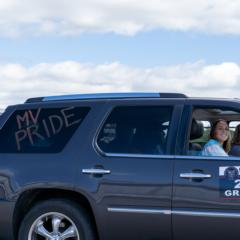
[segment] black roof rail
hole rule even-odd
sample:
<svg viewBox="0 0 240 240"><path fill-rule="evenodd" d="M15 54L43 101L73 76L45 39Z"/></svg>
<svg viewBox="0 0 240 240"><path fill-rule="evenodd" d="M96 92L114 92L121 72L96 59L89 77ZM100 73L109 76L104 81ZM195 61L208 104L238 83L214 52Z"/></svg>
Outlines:
<svg viewBox="0 0 240 240"><path fill-rule="evenodd" d="M160 97L163 98L186 98L188 97L184 94L180 93L160 93Z"/></svg>
<svg viewBox="0 0 240 240"><path fill-rule="evenodd" d="M43 102L54 101L74 100L95 99L106 99L111 98L109 99L126 98L187 98L187 96L183 94L179 93L154 93L148 92L150 93L138 92L133 92L129 93L106 93L86 94L79 94L69 95L51 96L43 97L31 98L27 99L25 103Z"/></svg>

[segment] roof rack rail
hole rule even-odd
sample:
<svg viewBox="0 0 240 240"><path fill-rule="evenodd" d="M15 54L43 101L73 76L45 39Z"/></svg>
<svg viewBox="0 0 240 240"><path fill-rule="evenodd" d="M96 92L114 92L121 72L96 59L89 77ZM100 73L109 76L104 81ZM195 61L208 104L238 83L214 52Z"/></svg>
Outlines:
<svg viewBox="0 0 240 240"><path fill-rule="evenodd" d="M187 98L187 96L183 94L179 93L155 93L133 92L131 93L106 93L86 94L78 94L70 95L50 96L44 97L30 98L25 101L25 103L43 102L54 101L74 100L98 99L105 99L109 98L113 99L122 98Z"/></svg>

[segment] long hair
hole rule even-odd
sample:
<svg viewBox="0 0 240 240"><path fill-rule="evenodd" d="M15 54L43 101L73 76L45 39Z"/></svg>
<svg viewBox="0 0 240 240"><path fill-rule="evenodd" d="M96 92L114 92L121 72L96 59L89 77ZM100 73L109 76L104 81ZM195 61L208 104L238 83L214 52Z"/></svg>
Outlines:
<svg viewBox="0 0 240 240"><path fill-rule="evenodd" d="M215 133L217 125L220 122L225 122L228 126L228 123L223 119L219 119L217 120L213 123L213 124L211 128L210 134L210 138L213 139L218 140L216 139L215 138ZM223 148L227 154L230 151L231 147L231 136L229 131L228 133L228 137L226 141L224 141L223 146Z"/></svg>
<svg viewBox="0 0 240 240"><path fill-rule="evenodd" d="M238 127L236 127L232 141L232 144L240 145L240 124L238 125L236 126Z"/></svg>

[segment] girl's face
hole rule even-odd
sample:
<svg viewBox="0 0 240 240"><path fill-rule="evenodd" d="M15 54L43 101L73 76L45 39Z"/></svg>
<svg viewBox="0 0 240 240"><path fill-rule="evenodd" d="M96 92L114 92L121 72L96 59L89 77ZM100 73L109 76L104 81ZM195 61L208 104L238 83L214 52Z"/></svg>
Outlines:
<svg viewBox="0 0 240 240"><path fill-rule="evenodd" d="M222 144L228 139L229 135L229 128L226 122L222 121L221 121L217 123L214 136L216 140L217 140Z"/></svg>

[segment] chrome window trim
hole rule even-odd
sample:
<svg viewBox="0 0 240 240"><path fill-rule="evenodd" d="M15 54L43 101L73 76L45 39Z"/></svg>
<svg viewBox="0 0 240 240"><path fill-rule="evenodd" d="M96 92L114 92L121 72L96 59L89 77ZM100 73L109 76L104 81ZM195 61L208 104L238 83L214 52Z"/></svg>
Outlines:
<svg viewBox="0 0 240 240"><path fill-rule="evenodd" d="M180 159L184 160L184 159L188 160L186 159L202 160L210 160L208 161L215 160L226 161L227 159L227 161L231 160L238 161L240 160L240 157L226 156L227 157L219 156L191 156L185 155L179 156L181 155L175 155L174 158L176 159Z"/></svg>
<svg viewBox="0 0 240 240"><path fill-rule="evenodd" d="M132 158L144 158L165 159L169 159L190 160L205 160L212 161L210 160L231 161L240 161L240 157L232 157L234 156L227 157L201 156L192 156L168 155L160 155L142 154L135 154L111 153L106 153L101 150L97 143L98 142L95 142L95 146L97 149L97 151L101 153L101 155L105 156L106 157L113 157Z"/></svg>
<svg viewBox="0 0 240 240"><path fill-rule="evenodd" d="M174 157L174 155L160 155L144 154L130 154L114 153L105 153L103 154L107 157L115 157L132 158L152 158L157 159L155 158L169 159L173 159Z"/></svg>
<svg viewBox="0 0 240 240"><path fill-rule="evenodd" d="M106 113L101 122L97 128L97 132L96 130L94 137L93 138L92 144L93 148L97 154L101 154L100 155L105 157L107 156L105 152L103 151L102 151L97 142L98 138L102 128L103 128L104 124L109 116L110 116L111 113L116 106L114 107L112 107L107 110Z"/></svg>
<svg viewBox="0 0 240 240"><path fill-rule="evenodd" d="M183 210L157 209L134 208L116 207L108 207L107 210L108 212L115 213L121 213L148 214L153 214L172 215L188 216L199 217L207 217L226 218L240 218L240 213L234 213L218 212L208 211L210 212L204 211L189 211Z"/></svg>

